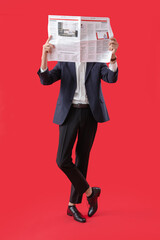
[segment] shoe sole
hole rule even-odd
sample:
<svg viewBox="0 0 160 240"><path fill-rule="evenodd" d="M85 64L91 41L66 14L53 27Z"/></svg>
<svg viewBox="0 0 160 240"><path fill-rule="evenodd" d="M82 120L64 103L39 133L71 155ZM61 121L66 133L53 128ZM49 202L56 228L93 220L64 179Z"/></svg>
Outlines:
<svg viewBox="0 0 160 240"><path fill-rule="evenodd" d="M73 216L71 213L67 212L67 215L72 216Z"/></svg>

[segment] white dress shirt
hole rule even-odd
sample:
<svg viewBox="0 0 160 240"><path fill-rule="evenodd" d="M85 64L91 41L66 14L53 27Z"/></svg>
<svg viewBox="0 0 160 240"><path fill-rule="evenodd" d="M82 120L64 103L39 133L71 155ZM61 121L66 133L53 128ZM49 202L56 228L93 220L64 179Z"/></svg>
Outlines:
<svg viewBox="0 0 160 240"><path fill-rule="evenodd" d="M85 104L89 103L86 92L85 85L85 80L86 64L88 63L84 62L75 62L76 71L77 81L77 88L76 88L72 102L73 103L80 103ZM118 66L117 65L117 60L115 63L111 63L109 64L109 68L110 70L115 72L116 71ZM43 70L40 67L41 72L43 72L47 70L47 68Z"/></svg>

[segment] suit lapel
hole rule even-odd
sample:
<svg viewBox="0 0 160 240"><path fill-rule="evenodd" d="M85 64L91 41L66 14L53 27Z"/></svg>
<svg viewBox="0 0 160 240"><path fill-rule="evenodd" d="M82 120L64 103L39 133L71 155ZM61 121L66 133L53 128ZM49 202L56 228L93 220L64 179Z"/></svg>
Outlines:
<svg viewBox="0 0 160 240"><path fill-rule="evenodd" d="M72 71L70 71L72 75L75 82L76 82L76 69L75 62L71 62L69 63L70 69Z"/></svg>
<svg viewBox="0 0 160 240"><path fill-rule="evenodd" d="M87 81L89 74L94 64L94 62L87 62L86 67L85 79L85 83Z"/></svg>

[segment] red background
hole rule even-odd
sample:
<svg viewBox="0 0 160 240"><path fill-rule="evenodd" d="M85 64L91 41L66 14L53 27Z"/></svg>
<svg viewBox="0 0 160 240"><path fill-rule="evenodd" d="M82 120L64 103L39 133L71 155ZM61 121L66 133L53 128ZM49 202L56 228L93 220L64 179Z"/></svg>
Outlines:
<svg viewBox="0 0 160 240"><path fill-rule="evenodd" d="M159 220L160 209L159 204L160 199L159 186L160 182L159 173L159 165L160 155L159 151L160 91L159 73L160 39L159 31L160 27L158 0L146 1L103 1L98 2L88 1L26 1L28 2L6 0L1 3L0 8L1 49L0 95L0 153L1 157L0 178L1 187L0 192L0 200L1 220L0 235L1 239L31 240L70 239L117 239L160 239ZM117 52L119 72L118 81L114 84L109 84L102 81L102 90L110 117L110 121L98 124L98 129L94 144L91 152L87 180L91 186L100 186L102 190L97 213L84 224L78 223L66 214L71 185L64 173L60 171L55 162L58 144L58 126L52 122L60 85L60 81L48 87L41 85L37 74L41 61L42 46L47 38L48 14L59 15L92 16L106 16L110 18L113 31L120 47ZM84 195L82 204L76 207L87 217L88 205ZM55 62L49 63L49 69L54 68ZM73 160L75 155L73 150Z"/></svg>

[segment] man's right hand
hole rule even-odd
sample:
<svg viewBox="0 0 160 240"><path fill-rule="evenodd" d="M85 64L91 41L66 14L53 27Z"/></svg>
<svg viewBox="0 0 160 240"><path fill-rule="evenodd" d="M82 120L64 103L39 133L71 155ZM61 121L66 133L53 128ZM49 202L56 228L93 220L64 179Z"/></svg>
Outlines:
<svg viewBox="0 0 160 240"><path fill-rule="evenodd" d="M41 61L41 69L44 70L47 68L47 54L52 52L53 48L55 48L55 46L54 45L49 43L50 39L51 41L52 36L49 36L49 37L46 42L43 46L42 54Z"/></svg>
<svg viewBox="0 0 160 240"><path fill-rule="evenodd" d="M52 50L56 47L54 45L49 43L50 39L51 41L52 35L50 35L46 42L43 46L43 49L42 54L47 55L47 54L52 52Z"/></svg>

